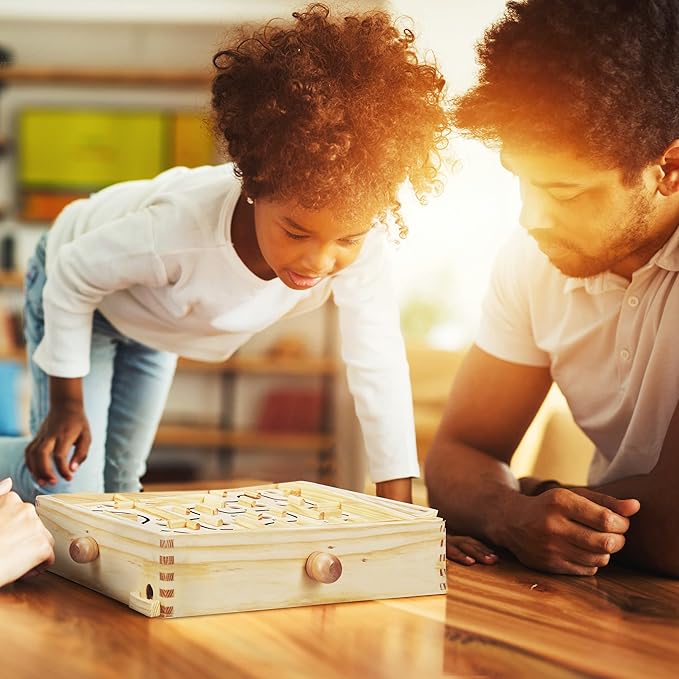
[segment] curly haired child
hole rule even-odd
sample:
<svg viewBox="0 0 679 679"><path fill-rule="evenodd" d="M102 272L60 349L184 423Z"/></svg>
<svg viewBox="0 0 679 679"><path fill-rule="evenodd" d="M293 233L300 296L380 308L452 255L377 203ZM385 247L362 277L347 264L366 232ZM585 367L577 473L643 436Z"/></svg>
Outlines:
<svg viewBox="0 0 679 679"><path fill-rule="evenodd" d="M137 491L173 376L178 355L206 361L224 361L247 340L276 321L317 308L332 294L339 311L342 355L365 442L370 473L381 496L410 501L410 478L418 474L408 370L389 270L387 229L374 227L394 221L405 236L396 192L409 179L420 199L439 189L438 169L448 130L444 81L436 67L417 58L410 30L398 30L388 13L377 11L335 18L324 5L313 4L287 22L272 21L249 35L243 34L215 55L212 105L215 129L232 162L192 169L175 167L152 179L119 183L66 207L32 257L27 274L25 320L33 383L31 427L34 436L23 455L16 454L17 443L0 442L0 472L12 477L21 497L32 500L38 492Z"/></svg>

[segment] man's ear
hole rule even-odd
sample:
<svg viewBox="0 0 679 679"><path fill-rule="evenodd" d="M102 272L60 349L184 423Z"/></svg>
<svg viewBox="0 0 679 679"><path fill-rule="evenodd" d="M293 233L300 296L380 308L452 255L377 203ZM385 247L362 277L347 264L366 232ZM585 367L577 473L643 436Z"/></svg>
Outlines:
<svg viewBox="0 0 679 679"><path fill-rule="evenodd" d="M666 149L661 159L660 164L663 174L659 184L658 189L663 196L670 196L679 192L679 139L675 139Z"/></svg>

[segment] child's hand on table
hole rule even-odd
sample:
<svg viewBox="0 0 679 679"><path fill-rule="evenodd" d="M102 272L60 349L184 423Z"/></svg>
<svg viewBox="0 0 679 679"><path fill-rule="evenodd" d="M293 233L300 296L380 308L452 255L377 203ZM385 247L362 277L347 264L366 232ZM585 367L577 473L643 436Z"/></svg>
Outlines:
<svg viewBox="0 0 679 679"><path fill-rule="evenodd" d="M464 565L471 565L478 563L488 565L492 565L498 562L498 557L496 553L486 545L474 538L469 536L453 535L447 535L446 546L447 558L457 563Z"/></svg>

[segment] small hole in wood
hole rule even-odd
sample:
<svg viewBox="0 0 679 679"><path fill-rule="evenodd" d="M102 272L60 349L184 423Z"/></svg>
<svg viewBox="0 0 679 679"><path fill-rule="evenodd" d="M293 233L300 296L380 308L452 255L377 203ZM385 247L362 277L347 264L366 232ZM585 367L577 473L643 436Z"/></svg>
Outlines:
<svg viewBox="0 0 679 679"><path fill-rule="evenodd" d="M146 595L147 599L151 600L153 598L154 592L153 587L149 584L147 584L146 589Z"/></svg>

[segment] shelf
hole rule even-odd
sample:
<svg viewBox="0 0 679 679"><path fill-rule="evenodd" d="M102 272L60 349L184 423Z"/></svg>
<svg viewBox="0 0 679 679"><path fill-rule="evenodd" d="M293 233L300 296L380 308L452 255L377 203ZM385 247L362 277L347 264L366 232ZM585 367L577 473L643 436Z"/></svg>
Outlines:
<svg viewBox="0 0 679 679"><path fill-rule="evenodd" d="M185 70L110 68L50 67L18 66L0 67L0 82L30 84L34 83L59 84L142 86L152 85L161 86L186 86L207 87L213 75L213 71Z"/></svg>
<svg viewBox="0 0 679 679"><path fill-rule="evenodd" d="M151 25L208 26L227 26L234 23L264 21L275 16L286 16L297 6L293 3L276 0L262 0L246 3L229 0L218 2L211 0L121 0L115 2L94 2L90 0L67 0L57 3L52 0L3 0L0 9L0 20L31 21L102 23L147 24Z"/></svg>
<svg viewBox="0 0 679 679"><path fill-rule="evenodd" d="M0 270L0 287L11 287L21 289L23 286L23 273L16 271L10 271Z"/></svg>
<svg viewBox="0 0 679 679"><path fill-rule="evenodd" d="M26 352L24 348L7 351L0 352L0 361L13 361L21 363L26 363Z"/></svg>
<svg viewBox="0 0 679 679"><path fill-rule="evenodd" d="M288 358L284 357L275 357L263 355L247 356L236 355L222 363L208 363L186 359L180 359L178 363L178 370L187 371L224 374L235 373L269 375L292 375L301 376L334 375L338 370L338 363L333 359L322 357Z"/></svg>
<svg viewBox="0 0 679 679"><path fill-rule="evenodd" d="M155 445L167 446L171 445L201 447L223 447L266 448L272 451L316 451L330 448L334 443L334 437L328 434L314 433L265 432L236 430L227 430L214 427L207 427L184 425L161 424L158 429L155 441Z"/></svg>
<svg viewBox="0 0 679 679"><path fill-rule="evenodd" d="M281 359L259 356L242 357L236 356L223 363L207 363L185 359L179 359L178 370L189 372L227 374L236 373L260 375L286 375L305 376L332 375L336 373L338 368L337 362L331 359L321 358L289 359ZM25 362L25 349L17 349L10 352L0 352L0 360L15 360ZM0 273L0 287L7 284ZM12 287L15 283L9 283Z"/></svg>

